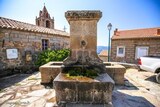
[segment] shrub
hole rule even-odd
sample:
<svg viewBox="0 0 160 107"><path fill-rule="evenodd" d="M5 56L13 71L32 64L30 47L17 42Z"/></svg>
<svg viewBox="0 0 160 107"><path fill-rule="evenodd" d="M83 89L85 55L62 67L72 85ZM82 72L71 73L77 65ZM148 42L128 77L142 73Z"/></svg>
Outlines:
<svg viewBox="0 0 160 107"><path fill-rule="evenodd" d="M70 52L69 49L64 49L60 50L47 50L43 51L40 53L38 55L37 62L36 60L35 65L40 66L47 63L51 61L62 61L66 58L67 58Z"/></svg>

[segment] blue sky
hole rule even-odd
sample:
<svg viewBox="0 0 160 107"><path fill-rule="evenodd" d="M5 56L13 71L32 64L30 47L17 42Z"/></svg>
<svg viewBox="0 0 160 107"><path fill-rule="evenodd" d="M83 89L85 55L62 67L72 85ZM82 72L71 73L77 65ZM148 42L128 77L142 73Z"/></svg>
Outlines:
<svg viewBox="0 0 160 107"><path fill-rule="evenodd" d="M98 29L97 33L98 37L98 43L96 44L106 46L108 45L108 31L107 27L108 23L112 23L113 27L112 28L111 35L112 35L116 27L120 30L137 29L141 28L145 28L160 27L160 0L0 0L0 16L25 22L33 24L35 24L35 17L39 15L39 10L43 10L44 2L47 9L50 14L52 18L53 15L55 19L55 28L58 29L62 30L65 25L67 29L67 32L69 32L69 25L67 21L64 16L64 12L68 10L98 10L102 11L103 17L99 20L98 25Z"/></svg>

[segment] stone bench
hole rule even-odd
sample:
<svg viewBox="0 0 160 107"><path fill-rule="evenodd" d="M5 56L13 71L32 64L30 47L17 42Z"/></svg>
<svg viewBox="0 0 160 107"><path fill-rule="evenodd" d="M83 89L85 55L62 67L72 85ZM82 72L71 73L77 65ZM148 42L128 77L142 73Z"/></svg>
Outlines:
<svg viewBox="0 0 160 107"><path fill-rule="evenodd" d="M50 62L46 64L45 64L41 66L40 66L39 70L41 74L41 83L52 83L55 78L61 71L61 66L63 62Z"/></svg>

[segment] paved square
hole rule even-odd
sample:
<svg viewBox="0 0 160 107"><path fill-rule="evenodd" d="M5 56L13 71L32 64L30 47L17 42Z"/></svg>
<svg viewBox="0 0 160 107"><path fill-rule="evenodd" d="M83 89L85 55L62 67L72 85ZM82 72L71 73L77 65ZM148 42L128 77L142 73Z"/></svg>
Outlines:
<svg viewBox="0 0 160 107"><path fill-rule="evenodd" d="M45 86L40 84L41 80L40 76L41 77L39 72L35 72L34 74L18 74L0 79L0 87L1 91L0 92L0 106L3 107L52 107L56 107L55 96L55 91L48 85ZM155 75L153 73L141 71L142 72L138 72L138 70L134 69L127 69L125 76L126 80L125 81L125 85L123 86L115 86L112 97L112 102L114 106L115 107L160 107L160 84L157 84L155 79Z"/></svg>

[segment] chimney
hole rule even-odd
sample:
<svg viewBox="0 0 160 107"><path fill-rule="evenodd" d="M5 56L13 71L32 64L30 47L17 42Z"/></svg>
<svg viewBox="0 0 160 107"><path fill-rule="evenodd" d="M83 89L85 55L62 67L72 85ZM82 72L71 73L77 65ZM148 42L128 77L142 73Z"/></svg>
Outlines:
<svg viewBox="0 0 160 107"><path fill-rule="evenodd" d="M118 29L117 27L114 31L114 35L119 36L117 35L118 33Z"/></svg>
<svg viewBox="0 0 160 107"><path fill-rule="evenodd" d="M157 29L157 35L160 35L160 29Z"/></svg>

